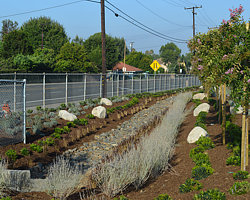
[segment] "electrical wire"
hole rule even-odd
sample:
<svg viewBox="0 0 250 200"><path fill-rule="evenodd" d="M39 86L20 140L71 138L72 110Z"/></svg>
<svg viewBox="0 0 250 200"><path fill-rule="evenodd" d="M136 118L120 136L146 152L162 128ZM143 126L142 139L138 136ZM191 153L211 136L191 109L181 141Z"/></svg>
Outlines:
<svg viewBox="0 0 250 200"><path fill-rule="evenodd" d="M178 24L167 19L161 16L149 8L147 7L139 1L137 0L135 1L147 10L156 16L165 21L171 24L172 24L182 27L193 27L191 26L186 26Z"/></svg>
<svg viewBox="0 0 250 200"><path fill-rule="evenodd" d="M161 34L156 34L159 32L154 32L147 29L137 24L121 15L118 15L114 10L107 6L104 6L113 13L114 13L116 17L120 17L131 24L149 33L162 39L167 40L172 42L181 43L187 43L187 40L183 41L175 40L176 39L171 39L167 37L162 36Z"/></svg>
<svg viewBox="0 0 250 200"><path fill-rule="evenodd" d="M143 24L137 20L130 16L114 5L107 0L105 0L106 2L120 12L124 15L134 21L131 21L120 15L120 17L124 19L130 23L136 26L142 28L140 29L147 30L145 31L152 33L150 34L161 36L161 38L170 40L174 41L175 39L175 42L184 43L188 41L186 40L180 39L169 36L161 33ZM118 17L119 15L114 11L108 7L106 6L109 10L113 12L115 15L116 16Z"/></svg>
<svg viewBox="0 0 250 200"><path fill-rule="evenodd" d="M183 7L183 6L174 1L170 2L172 1L162 0L164 2L173 6L178 7Z"/></svg>
<svg viewBox="0 0 250 200"><path fill-rule="evenodd" d="M52 9L66 6L78 3L85 1L96 3L100 3L100 1L90 0L77 0L79 1L75 1L67 3L54 6L40 9L29 11L24 12L20 13L13 14L4 16L0 16L0 18L4 18L16 16L27 14L34 13L34 12L38 12Z"/></svg>

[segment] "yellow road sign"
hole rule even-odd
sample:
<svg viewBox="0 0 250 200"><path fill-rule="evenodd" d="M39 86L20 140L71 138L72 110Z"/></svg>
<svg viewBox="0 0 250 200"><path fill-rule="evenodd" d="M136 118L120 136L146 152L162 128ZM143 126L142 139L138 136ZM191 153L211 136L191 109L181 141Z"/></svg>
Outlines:
<svg viewBox="0 0 250 200"><path fill-rule="evenodd" d="M154 60L152 64L150 66L155 72L159 69L161 65L159 64L157 60Z"/></svg>

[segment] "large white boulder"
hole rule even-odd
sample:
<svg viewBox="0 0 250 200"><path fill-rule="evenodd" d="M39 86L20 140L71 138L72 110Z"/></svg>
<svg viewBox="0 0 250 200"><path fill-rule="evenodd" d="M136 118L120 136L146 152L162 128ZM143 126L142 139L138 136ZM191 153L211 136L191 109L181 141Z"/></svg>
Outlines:
<svg viewBox="0 0 250 200"><path fill-rule="evenodd" d="M100 101L100 103L108 106L112 106L112 101L110 101L110 100L106 98L102 98Z"/></svg>
<svg viewBox="0 0 250 200"><path fill-rule="evenodd" d="M98 107L93 108L92 113L93 115L99 118L105 118L106 116L106 108L102 106L98 106Z"/></svg>
<svg viewBox="0 0 250 200"><path fill-rule="evenodd" d="M194 143L202 136L208 136L208 134L206 130L198 126L196 127L194 127L189 134L187 138L187 142L190 143Z"/></svg>
<svg viewBox="0 0 250 200"><path fill-rule="evenodd" d="M204 93L198 93L194 95L193 98L193 99L197 99L202 100L206 97L208 96Z"/></svg>
<svg viewBox="0 0 250 200"><path fill-rule="evenodd" d="M243 112L243 107L241 106L238 107L236 111L236 109L235 106L230 106L230 113L234 115L235 114L242 114Z"/></svg>
<svg viewBox="0 0 250 200"><path fill-rule="evenodd" d="M74 121L74 120L78 118L73 114L68 112L69 111L64 110L60 110L58 116L63 119L69 121Z"/></svg>
<svg viewBox="0 0 250 200"><path fill-rule="evenodd" d="M208 112L210 108L210 105L207 103L203 103L201 104L195 108L193 114L194 116L198 116L200 112L205 111L203 112Z"/></svg>

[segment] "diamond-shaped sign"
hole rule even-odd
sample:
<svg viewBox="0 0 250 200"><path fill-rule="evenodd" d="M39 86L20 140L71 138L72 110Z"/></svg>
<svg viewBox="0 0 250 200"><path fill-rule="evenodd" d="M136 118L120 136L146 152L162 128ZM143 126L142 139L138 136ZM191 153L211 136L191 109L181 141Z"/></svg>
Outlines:
<svg viewBox="0 0 250 200"><path fill-rule="evenodd" d="M159 69L161 65L159 64L157 60L154 60L152 64L150 66L155 72Z"/></svg>

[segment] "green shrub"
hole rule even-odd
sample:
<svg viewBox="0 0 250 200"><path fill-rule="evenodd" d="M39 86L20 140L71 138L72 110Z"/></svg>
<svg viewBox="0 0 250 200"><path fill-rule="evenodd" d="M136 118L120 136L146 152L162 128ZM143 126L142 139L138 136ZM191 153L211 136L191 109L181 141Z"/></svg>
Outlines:
<svg viewBox="0 0 250 200"><path fill-rule="evenodd" d="M49 108L48 111L51 112L56 112L58 110L55 108Z"/></svg>
<svg viewBox="0 0 250 200"><path fill-rule="evenodd" d="M209 156L206 154L202 153L199 153L195 154L192 158L193 162L198 166L200 166L204 164L208 165L210 166L211 164L209 160Z"/></svg>
<svg viewBox="0 0 250 200"><path fill-rule="evenodd" d="M212 174L213 174L214 170L211 166L205 164L201 164L203 165L193 167L192 170L192 178L194 178L196 180L200 180L207 177Z"/></svg>
<svg viewBox="0 0 250 200"><path fill-rule="evenodd" d="M62 103L59 107L60 110L65 110L67 108L66 104Z"/></svg>
<svg viewBox="0 0 250 200"><path fill-rule="evenodd" d="M167 194L160 194L158 197L154 198L154 200L174 200Z"/></svg>
<svg viewBox="0 0 250 200"><path fill-rule="evenodd" d="M45 140L45 144L49 146L53 146L55 143L54 139L50 137L49 137Z"/></svg>
<svg viewBox="0 0 250 200"><path fill-rule="evenodd" d="M63 129L65 133L70 133L71 131L71 130L68 126L64 126Z"/></svg>
<svg viewBox="0 0 250 200"><path fill-rule="evenodd" d="M37 111L41 111L42 110L41 106L37 106L36 109Z"/></svg>
<svg viewBox="0 0 250 200"><path fill-rule="evenodd" d="M185 182L185 183L180 186L179 189L180 193L185 193L196 190L196 191L200 190L203 186L202 185L199 181L192 179L188 178Z"/></svg>
<svg viewBox="0 0 250 200"><path fill-rule="evenodd" d="M249 192L250 192L250 183L247 181L244 181L240 182L235 182L233 186L229 189L230 194L236 195L240 195L245 194Z"/></svg>
<svg viewBox="0 0 250 200"><path fill-rule="evenodd" d="M54 130L55 133L61 134L65 133L65 130L62 128L58 128L57 126Z"/></svg>
<svg viewBox="0 0 250 200"><path fill-rule="evenodd" d="M32 143L31 145L30 143L30 149L33 151L37 151L35 152L41 153L43 150L42 146Z"/></svg>
<svg viewBox="0 0 250 200"><path fill-rule="evenodd" d="M208 98L208 101L211 106L214 106L216 104L216 100L212 99L213 98Z"/></svg>
<svg viewBox="0 0 250 200"><path fill-rule="evenodd" d="M210 139L212 138L201 136L198 140L197 142L196 140L196 145L204 147L205 151L206 150L216 147L215 146L212 140Z"/></svg>
<svg viewBox="0 0 250 200"><path fill-rule="evenodd" d="M196 122L195 124L196 128L197 126L203 128L205 130L207 130L206 124L205 124L201 122Z"/></svg>
<svg viewBox="0 0 250 200"><path fill-rule="evenodd" d="M115 198L112 200L129 200L129 199L122 195L120 196L118 197L120 198Z"/></svg>
<svg viewBox="0 0 250 200"><path fill-rule="evenodd" d="M232 157L231 155L228 159L227 157L226 163L227 165L240 166L241 162L241 160L240 156L235 156L234 154Z"/></svg>
<svg viewBox="0 0 250 200"><path fill-rule="evenodd" d="M87 114L86 117L90 119L94 119L96 117L92 114Z"/></svg>
<svg viewBox="0 0 250 200"><path fill-rule="evenodd" d="M242 134L241 127L237 125L230 122L231 121L226 121L226 132L229 137L230 141L232 142L234 146L241 144L241 136Z"/></svg>
<svg viewBox="0 0 250 200"><path fill-rule="evenodd" d="M239 171L235 173L233 173L233 178L236 180L243 180L249 178L249 174L248 171Z"/></svg>
<svg viewBox="0 0 250 200"><path fill-rule="evenodd" d="M88 124L88 120L83 118L81 119L75 119L73 122L74 124L79 125L87 125Z"/></svg>
<svg viewBox="0 0 250 200"><path fill-rule="evenodd" d="M27 112L29 114L33 113L33 110L32 109L28 109Z"/></svg>
<svg viewBox="0 0 250 200"><path fill-rule="evenodd" d="M198 99L194 99L191 101L197 105L195 107L199 106L202 102L200 102L202 101Z"/></svg>
<svg viewBox="0 0 250 200"><path fill-rule="evenodd" d="M218 189L211 189L206 191L202 191L198 194L195 194L194 199L195 200L226 200L226 198L225 193L220 192Z"/></svg>
<svg viewBox="0 0 250 200"><path fill-rule="evenodd" d="M60 133L54 133L50 135L52 136L51 137L55 138L60 139L61 137Z"/></svg>
<svg viewBox="0 0 250 200"><path fill-rule="evenodd" d="M203 153L205 150L206 149L202 146L198 146L190 150L189 156L192 158L193 158L193 156L199 153Z"/></svg>
<svg viewBox="0 0 250 200"><path fill-rule="evenodd" d="M9 161L11 162L15 162L17 158L17 154L15 150L11 149L10 149L6 151L5 155L7 156Z"/></svg>
<svg viewBox="0 0 250 200"><path fill-rule="evenodd" d="M241 156L241 150L240 146L236 146L234 147L233 148L233 155L236 156Z"/></svg>
<svg viewBox="0 0 250 200"><path fill-rule="evenodd" d="M22 148L20 151L21 155L26 156L28 156L30 153L28 149L26 148Z"/></svg>
<svg viewBox="0 0 250 200"><path fill-rule="evenodd" d="M11 197L4 197L0 199L1 200L12 200Z"/></svg>
<svg viewBox="0 0 250 200"><path fill-rule="evenodd" d="M67 126L70 128L71 127L76 127L76 124L73 122L67 122Z"/></svg>

